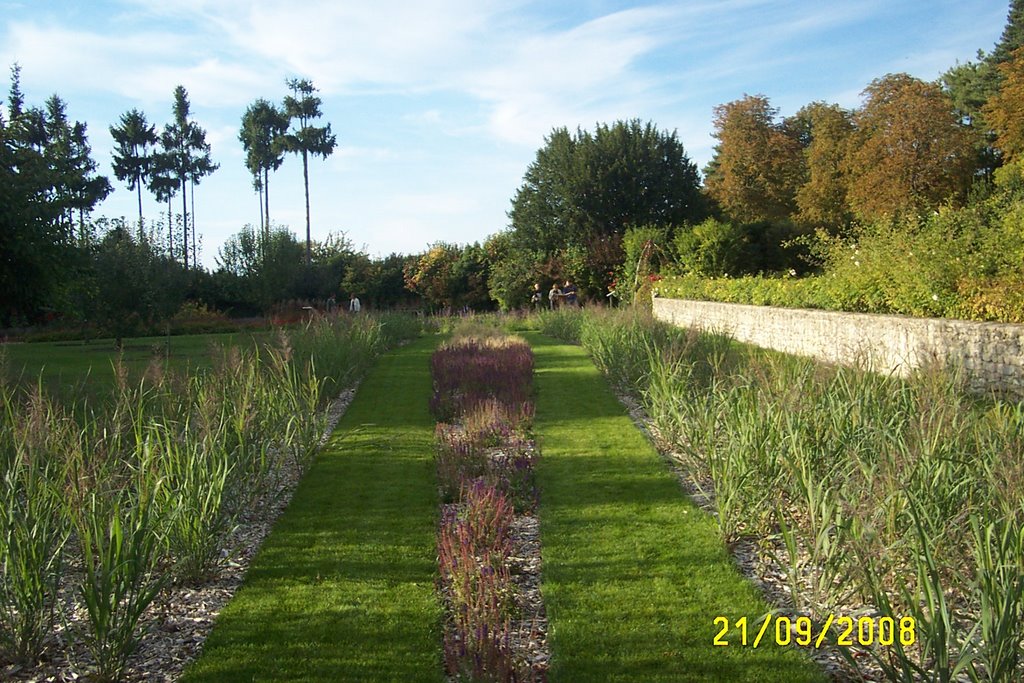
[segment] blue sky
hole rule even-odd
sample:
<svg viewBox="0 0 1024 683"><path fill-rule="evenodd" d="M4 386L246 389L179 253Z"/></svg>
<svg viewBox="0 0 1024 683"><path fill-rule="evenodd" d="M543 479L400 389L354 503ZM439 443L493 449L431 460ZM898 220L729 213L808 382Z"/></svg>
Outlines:
<svg viewBox="0 0 1024 683"><path fill-rule="evenodd" d="M87 122L94 155L117 189L98 209L100 216L136 215L135 195L111 176L109 126L134 106L161 126L171 119L172 90L179 83L188 89L196 120L205 127L220 169L197 189L196 208L205 264L213 267L218 246L246 223L259 223L258 207L237 135L242 112L257 97L280 101L286 77L309 77L320 90L323 111L340 143L332 158L310 162L313 237L340 231L374 255L418 252L434 241L471 242L506 228L508 204L545 136L556 126L593 128L595 123L640 117L677 132L692 159L702 168L712 155L712 108L747 94L766 94L785 116L818 99L854 108L869 81L895 71L929 79L991 47L1002 32L1008 8L1007 0L699 0L655 3L491 0L303 0L92 0L88 1L0 0L0 63L22 65L22 87L30 104L41 104L53 92L67 100L70 118ZM272 219L305 233L301 161L291 156L270 181ZM155 217L159 206L144 196L146 215Z"/></svg>

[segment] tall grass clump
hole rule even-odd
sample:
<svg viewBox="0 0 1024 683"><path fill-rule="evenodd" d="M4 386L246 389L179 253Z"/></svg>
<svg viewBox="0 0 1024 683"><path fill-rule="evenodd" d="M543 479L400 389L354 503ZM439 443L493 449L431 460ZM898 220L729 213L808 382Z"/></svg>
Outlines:
<svg viewBox="0 0 1024 683"><path fill-rule="evenodd" d="M314 458L327 422L321 408L343 388L353 384L387 345L419 334L420 324L410 317L349 316L314 320L296 330L281 333L269 344L213 350L212 368L177 376L155 362L143 375L133 375L118 358L109 399L69 406L58 405L39 388L0 384L0 661L31 666L57 644L58 623L90 654L83 667L97 680L116 680L124 675L130 657L145 630L147 612L163 587L201 583L215 576L229 552L231 534L244 516L279 492L278 479L286 470L302 474Z"/></svg>
<svg viewBox="0 0 1024 683"><path fill-rule="evenodd" d="M871 653L890 679L948 681L964 675L974 680L1008 681L1021 680L1024 597L1024 412L1023 404L965 396L957 373L936 367L922 369L906 380L854 368L837 368L736 344L719 336L676 330L644 317L586 312L580 317L581 341L613 380L629 388L642 402L660 434L705 490L725 539L747 536L774 539L768 546L789 577L794 609L822 620L830 613L843 613L864 602L884 616L915 618L916 638L912 645L873 648Z"/></svg>
<svg viewBox="0 0 1024 683"><path fill-rule="evenodd" d="M295 330L278 332L279 340L278 347L288 361L294 353L297 369L307 376L317 374L325 384L326 395L334 397L340 389L348 386L363 373L373 358L385 348L385 338L381 321L369 316L341 316L333 318L314 318Z"/></svg>
<svg viewBox="0 0 1024 683"><path fill-rule="evenodd" d="M0 383L0 409L5 417L0 427L0 606L0 658L27 665L42 656L46 641L54 626L57 595L69 531L60 489L55 483L60 479L55 474L61 446L67 443L73 435L69 419L43 397L37 388L25 412L20 412L12 387Z"/></svg>
<svg viewBox="0 0 1024 683"><path fill-rule="evenodd" d="M141 618L167 581L167 577L158 571L160 539L156 532L160 525L155 515L156 508L151 497L147 495L132 500L132 494L109 494L93 490L88 495L76 523L76 530L81 550L84 574L79 583L77 592L85 609L85 622L79 634L93 659L95 679L102 681L119 680L142 635L139 628Z"/></svg>
<svg viewBox="0 0 1024 683"><path fill-rule="evenodd" d="M578 308L560 308L552 310L539 312L538 317L541 331L545 334L570 343L580 343L581 327L585 317Z"/></svg>

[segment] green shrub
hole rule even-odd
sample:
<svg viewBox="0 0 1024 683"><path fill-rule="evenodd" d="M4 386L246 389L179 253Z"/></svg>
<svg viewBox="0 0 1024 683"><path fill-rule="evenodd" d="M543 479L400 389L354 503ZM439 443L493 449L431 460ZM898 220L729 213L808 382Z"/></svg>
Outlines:
<svg viewBox="0 0 1024 683"><path fill-rule="evenodd" d="M582 309L568 308L562 308L551 311L546 311L539 314L540 329L545 334L572 343L579 343L583 318Z"/></svg>
<svg viewBox="0 0 1024 683"><path fill-rule="evenodd" d="M736 224L710 218L688 230L682 229L678 231L673 243L678 262L685 272L704 277L718 277L726 275L735 275L739 273L747 249L742 228Z"/></svg>
<svg viewBox="0 0 1024 683"><path fill-rule="evenodd" d="M820 233L809 243L823 270L819 276L799 277L799 267L771 276L729 277L730 273L708 256L708 266L702 266L695 246L680 264L693 272L679 276L669 276L657 283L657 295L665 297L857 312L1024 323L1024 270L1024 200L998 195L982 203L956 210L946 208L922 218L907 217L860 226L846 239ZM676 241L692 246L699 232L680 234ZM725 235L728 230L720 225L714 229ZM710 230L710 221L701 225Z"/></svg>

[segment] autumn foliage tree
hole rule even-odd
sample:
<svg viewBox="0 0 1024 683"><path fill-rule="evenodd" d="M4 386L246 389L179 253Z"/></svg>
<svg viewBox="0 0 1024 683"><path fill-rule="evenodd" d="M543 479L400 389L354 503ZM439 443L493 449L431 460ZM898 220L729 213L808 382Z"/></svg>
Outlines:
<svg viewBox="0 0 1024 683"><path fill-rule="evenodd" d="M789 218L794 212L796 192L802 183L805 169L800 143L776 119L778 111L766 97L746 95L741 99L715 107L714 113L715 136L719 141L713 161L706 169L705 189L731 219L746 223Z"/></svg>
<svg viewBox="0 0 1024 683"><path fill-rule="evenodd" d="M950 199L963 199L970 185L976 157L972 136L956 114L951 101L938 85L925 82L905 74L891 74L872 82L864 92L866 102L855 115L856 132L844 168L849 177L849 198L852 210L863 219L875 219L908 210L931 210Z"/></svg>
<svg viewBox="0 0 1024 683"><path fill-rule="evenodd" d="M485 248L478 244L463 246L442 242L432 244L426 253L406 264L404 271L406 289L420 295L431 306L439 309L465 306L475 310L491 308L491 300L487 289L489 264Z"/></svg>
<svg viewBox="0 0 1024 683"><path fill-rule="evenodd" d="M796 115L807 122L807 138L804 153L808 179L797 191L795 199L798 210L797 218L802 223L837 231L848 225L852 217L847 200L848 182L844 168L844 162L854 130L852 114L837 105L817 102L806 106Z"/></svg>
<svg viewBox="0 0 1024 683"><path fill-rule="evenodd" d="M997 67L1002 77L1002 86L998 92L988 100L983 110L985 119L995 132L996 137L995 144L1003 153L1007 160L1019 159L1024 151L1024 47L1014 51L1008 60L1001 63Z"/></svg>

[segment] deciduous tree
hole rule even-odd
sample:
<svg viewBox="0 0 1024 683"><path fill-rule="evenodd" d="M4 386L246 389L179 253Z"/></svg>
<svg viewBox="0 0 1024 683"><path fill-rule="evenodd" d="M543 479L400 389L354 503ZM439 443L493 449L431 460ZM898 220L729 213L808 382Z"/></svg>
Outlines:
<svg viewBox="0 0 1024 683"><path fill-rule="evenodd" d="M738 100L714 108L715 136L719 141L713 161L706 170L705 188L731 218L741 222L786 219L796 211L795 194L804 180L805 168L799 140L785 129L776 119L778 111L765 96L745 96Z"/></svg>
<svg viewBox="0 0 1024 683"><path fill-rule="evenodd" d="M849 151L849 143L854 130L851 113L837 105L818 102L803 107L797 116L807 121L806 143L804 151L808 179L797 191L795 200L798 208L797 218L800 222L828 229L834 232L839 231L849 224L852 217L847 200L847 180L844 170L844 160Z"/></svg>
<svg viewBox="0 0 1024 683"><path fill-rule="evenodd" d="M866 101L854 118L857 131L845 168L850 180L849 199L854 212L864 218L873 219L909 210L932 210L949 199L958 200L965 196L975 169L975 158L973 139L958 117L948 97L937 84L925 82L905 74L891 74L872 82L864 92Z"/></svg>

